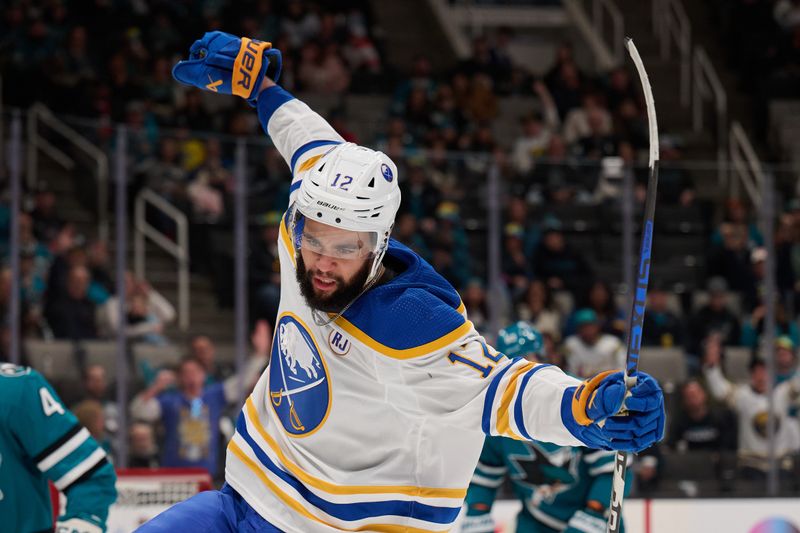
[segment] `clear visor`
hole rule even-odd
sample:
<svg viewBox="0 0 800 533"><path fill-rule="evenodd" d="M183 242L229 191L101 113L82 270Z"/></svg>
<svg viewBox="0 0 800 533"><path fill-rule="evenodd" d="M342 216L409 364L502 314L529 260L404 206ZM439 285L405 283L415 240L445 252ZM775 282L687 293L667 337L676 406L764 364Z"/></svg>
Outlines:
<svg viewBox="0 0 800 533"><path fill-rule="evenodd" d="M291 230L294 244L297 251L304 250L328 257L343 260L355 260L365 258L377 252L377 233L369 231L359 232L346 230L325 224L308 218L298 211L293 214L293 222Z"/></svg>

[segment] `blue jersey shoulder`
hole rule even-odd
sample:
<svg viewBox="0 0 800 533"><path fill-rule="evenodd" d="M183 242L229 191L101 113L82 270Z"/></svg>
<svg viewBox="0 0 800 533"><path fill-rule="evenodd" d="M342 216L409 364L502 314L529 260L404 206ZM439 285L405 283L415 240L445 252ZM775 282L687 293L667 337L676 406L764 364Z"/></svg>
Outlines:
<svg viewBox="0 0 800 533"><path fill-rule="evenodd" d="M400 357L424 355L424 347L436 348L431 343L451 341L465 333L470 327L462 314L463 305L457 291L425 261L414 252L391 238L386 255L389 261L402 264L405 269L390 281L371 289L359 298L337 323L352 334L386 354Z"/></svg>

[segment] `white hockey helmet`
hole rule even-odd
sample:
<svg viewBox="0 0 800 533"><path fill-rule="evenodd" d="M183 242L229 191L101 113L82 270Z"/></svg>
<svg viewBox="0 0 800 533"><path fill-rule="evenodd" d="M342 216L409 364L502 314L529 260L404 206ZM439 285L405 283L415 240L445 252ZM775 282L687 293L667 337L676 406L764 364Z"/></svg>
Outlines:
<svg viewBox="0 0 800 533"><path fill-rule="evenodd" d="M373 253L373 261L367 281L372 280L379 270L379 266L385 252L401 199L396 166L384 153L351 143L343 143L333 148L319 159L304 177L291 208L290 219L292 238L298 253L304 244L302 239L305 217L333 227L355 232L370 233L370 239L360 250L361 254Z"/></svg>

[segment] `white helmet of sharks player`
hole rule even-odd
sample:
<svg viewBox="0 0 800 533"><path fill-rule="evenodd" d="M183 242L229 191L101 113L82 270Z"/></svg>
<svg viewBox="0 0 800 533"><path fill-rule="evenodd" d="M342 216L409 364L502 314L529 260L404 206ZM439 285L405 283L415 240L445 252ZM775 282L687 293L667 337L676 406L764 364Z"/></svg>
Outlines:
<svg viewBox="0 0 800 533"><path fill-rule="evenodd" d="M333 148L319 159L303 178L295 199L290 209L289 223L293 242L298 254L302 247L314 247L314 252L345 259L372 257L372 263L365 284L366 289L375 282L380 273L380 265L387 248L390 235L401 199L396 166L384 153L351 143L343 143ZM368 235L367 240L361 239L352 246L338 246L331 250L321 249L322 243L302 238L306 218L332 227Z"/></svg>

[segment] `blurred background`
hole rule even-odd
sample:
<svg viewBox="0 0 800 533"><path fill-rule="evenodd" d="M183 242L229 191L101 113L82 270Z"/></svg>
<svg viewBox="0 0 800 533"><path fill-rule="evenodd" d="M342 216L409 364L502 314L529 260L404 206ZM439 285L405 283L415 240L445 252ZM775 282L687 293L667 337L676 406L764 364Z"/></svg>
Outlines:
<svg viewBox="0 0 800 533"><path fill-rule="evenodd" d="M661 165L641 366L660 380L667 392L669 424L666 441L635 459L634 497L709 498L800 495L798 395L790 380L797 372L800 290L800 183L796 158L800 117L800 5L796 0L339 0L180 0L9 0L0 6L0 181L0 313L0 361L23 362L42 372L122 467L202 467L219 483L225 444L241 400L268 359L280 290L276 249L279 221L288 201L290 172L244 101L187 88L171 79L171 67L204 31L219 30L270 41L284 53L281 85L326 117L345 139L384 151L398 164L403 200L393 236L418 252L460 291L471 321L490 341L513 320L528 320L545 334L547 359L579 375L594 370L573 362L624 353L647 179L648 129L639 80L623 49L623 36L633 36L650 76L657 108ZM164 440L177 422L149 413L146 400L168 389L195 390L205 391L176 438L193 460L178 459Z"/></svg>

